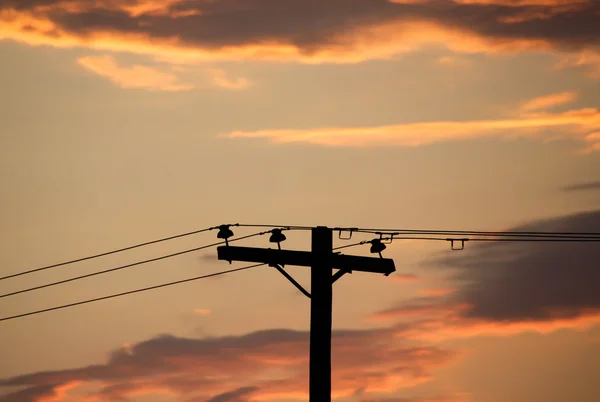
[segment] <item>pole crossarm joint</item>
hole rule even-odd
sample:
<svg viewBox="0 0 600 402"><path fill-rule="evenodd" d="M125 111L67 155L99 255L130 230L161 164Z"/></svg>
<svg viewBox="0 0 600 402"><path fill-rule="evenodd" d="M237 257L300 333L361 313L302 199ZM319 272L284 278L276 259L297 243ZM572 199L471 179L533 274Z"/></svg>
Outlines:
<svg viewBox="0 0 600 402"><path fill-rule="evenodd" d="M350 270L345 270L339 269L333 276L332 274L332 279L331 283L333 284L334 283L346 273L350 274L353 272Z"/></svg>
<svg viewBox="0 0 600 402"><path fill-rule="evenodd" d="M271 266L275 268L284 276L302 293L309 298L311 298L311 294L305 289L290 275L278 264L268 264Z"/></svg>

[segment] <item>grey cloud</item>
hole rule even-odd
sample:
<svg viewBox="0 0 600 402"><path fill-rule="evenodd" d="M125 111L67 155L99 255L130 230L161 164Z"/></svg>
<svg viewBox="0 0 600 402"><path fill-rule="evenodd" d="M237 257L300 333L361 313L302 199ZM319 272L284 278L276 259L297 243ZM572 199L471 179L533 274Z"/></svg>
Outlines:
<svg viewBox="0 0 600 402"><path fill-rule="evenodd" d="M596 191L600 190L600 181L592 181L594 182L581 183L573 185L563 187L562 190L567 192L580 191Z"/></svg>
<svg viewBox="0 0 600 402"><path fill-rule="evenodd" d="M168 389L188 401L203 400L241 402L257 394L266 395L305 391L308 368L308 332L285 330L266 330L238 336L197 339L161 336L141 342L129 348L119 349L111 354L106 364L85 366L74 369L32 373L0 380L0 388L21 387L25 389L7 396L1 402L25 401L24 395L38 395L53 392L60 386L78 381L91 381L102 384L102 388L93 394L102 400L115 401L141 390ZM395 328L365 330L335 330L332 335L333 383L342 388L370 385L379 381L389 381L388 375L401 376L410 384L429 379L431 370L456 358L456 353L441 348L422 346L401 346L394 335ZM267 374L276 369L288 374L275 380L255 377L257 373ZM369 372L364 372L363 367L369 367Z"/></svg>
<svg viewBox="0 0 600 402"><path fill-rule="evenodd" d="M246 396L257 389L256 387L243 387L232 391L223 393L212 398L208 402L242 402L247 401Z"/></svg>
<svg viewBox="0 0 600 402"><path fill-rule="evenodd" d="M43 385L35 386L14 392L8 394L0 397L0 402L37 402L43 397L50 397L55 395L54 387L61 384L45 384Z"/></svg>
<svg viewBox="0 0 600 402"><path fill-rule="evenodd" d="M452 297L454 301L465 302L473 306L468 315L473 317L499 321L508 320L542 320L577 317L587 310L600 310L600 304L600 243L539 243L531 242L515 243L502 242L483 244L470 244L465 251L446 255L436 261L459 272L455 277L459 284L459 291ZM509 231L574 232L600 232L600 210L540 221L514 228Z"/></svg>

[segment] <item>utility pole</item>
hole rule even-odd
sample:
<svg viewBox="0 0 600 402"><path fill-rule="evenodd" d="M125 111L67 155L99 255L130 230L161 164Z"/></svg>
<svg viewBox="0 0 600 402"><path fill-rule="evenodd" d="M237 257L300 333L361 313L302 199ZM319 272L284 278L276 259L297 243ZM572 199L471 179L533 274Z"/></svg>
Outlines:
<svg viewBox="0 0 600 402"><path fill-rule="evenodd" d="M332 232L330 228L318 227L312 230L312 245L313 263L311 267L311 298L310 331L309 390L309 402L321 401L331 402L331 346L332 324L332 267L330 262L332 254Z"/></svg>
<svg viewBox="0 0 600 402"><path fill-rule="evenodd" d="M309 394L309 402L331 402L331 346L332 324L332 284L345 274L360 271L388 275L395 271L393 259L377 258L345 255L332 252L333 230L327 227L312 228L311 252L301 251L281 250L280 242L286 240L280 229L273 229L270 241L278 244L278 249L267 249L231 246L227 245L217 248L218 260L266 263L275 268L280 272L305 295L311 299L310 331ZM311 266L311 293L307 291L283 269L283 265ZM233 235L228 226L224 225L217 236L226 240ZM385 247L380 241L374 240L370 251L380 253ZM334 275L332 269L339 269Z"/></svg>

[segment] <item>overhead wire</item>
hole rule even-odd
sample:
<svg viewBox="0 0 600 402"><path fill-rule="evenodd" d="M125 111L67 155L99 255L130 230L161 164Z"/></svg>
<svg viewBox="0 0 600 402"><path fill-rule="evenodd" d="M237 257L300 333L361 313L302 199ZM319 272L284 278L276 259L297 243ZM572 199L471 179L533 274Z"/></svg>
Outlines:
<svg viewBox="0 0 600 402"><path fill-rule="evenodd" d="M56 310L63 309L76 306L123 296L147 291L175 285L199 280L240 271L246 270L267 264L263 263L260 263L242 267L205 275L193 277L185 279L137 289L86 300L39 310L34 311L1 318L0 317L0 322L43 313Z"/></svg>
<svg viewBox="0 0 600 402"><path fill-rule="evenodd" d="M284 228L287 230L310 230L314 228L314 227L309 226L293 225L281 225L259 224L239 224L239 223L235 226L242 227L267 228Z"/></svg>
<svg viewBox="0 0 600 402"><path fill-rule="evenodd" d="M380 235L379 240L389 241L398 240L468 241L541 242L600 242L600 233L564 232L507 232L475 231L407 230L370 229L354 228L341 228L335 227L334 231L347 231ZM4 321L94 302L174 285L239 271L261 266L266 264L260 263L243 267L156 285L101 297L2 318L0 321ZM26 289L2 295L1 298L32 291L119 270L176 256L228 243L224 241L215 243L113 268ZM87 260L160 242L190 235L218 228L218 226L138 244L87 257L39 268L0 278L1 280L43 270ZM288 230L307 230L313 228L305 226L266 225L235 224L231 226L281 228ZM371 243L371 239L344 245L333 248L335 250ZM233 242L268 233L272 231L265 231L233 239L227 241ZM433 237L431 236L454 235L481 236L461 238Z"/></svg>
<svg viewBox="0 0 600 402"><path fill-rule="evenodd" d="M456 242L542 242L589 243L600 242L600 237L594 237L572 238L566 237L562 238L558 237L548 238L534 238L536 237L526 238L522 237L516 238L508 238L504 237L496 238L474 237L455 238L423 236L396 236L390 237L381 237L374 240L390 241L396 240L418 240L433 241ZM370 243L373 241L371 240L364 240L355 243L347 244L333 248L333 250L337 250L354 247ZM379 232L378 235L382 235L384 233ZM394 232L387 235L395 234Z"/></svg>
<svg viewBox="0 0 600 402"><path fill-rule="evenodd" d="M205 232L219 228L215 226L176 235L136 244L129 246L85 257L41 267L21 272L0 277L0 281L24 275L42 271L67 265L85 261L126 251L162 242ZM235 226L236 224L230 225Z"/></svg>
<svg viewBox="0 0 600 402"><path fill-rule="evenodd" d="M226 244L225 240L215 243L181 251L157 257L128 264L100 271L90 273L57 281L20 290L0 295L0 298L3 298L42 289L70 282L117 271L133 267L144 264L161 260L205 249L224 244ZM238 241L269 233L269 231L264 231L228 240L230 242Z"/></svg>
<svg viewBox="0 0 600 402"><path fill-rule="evenodd" d="M350 231L358 233L366 233L380 235L390 235L394 234L403 235L461 235L503 237L525 237L548 238L569 238L573 239L588 238L600 238L600 233L596 232L544 232L522 231L475 231L453 230L431 230L409 229L374 229L352 228L333 228L337 231Z"/></svg>

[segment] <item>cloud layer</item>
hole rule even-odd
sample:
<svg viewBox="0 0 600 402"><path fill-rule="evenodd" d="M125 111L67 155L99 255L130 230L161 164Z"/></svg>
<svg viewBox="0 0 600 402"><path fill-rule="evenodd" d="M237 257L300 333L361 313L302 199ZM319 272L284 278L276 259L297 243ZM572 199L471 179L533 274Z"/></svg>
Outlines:
<svg viewBox="0 0 600 402"><path fill-rule="evenodd" d="M2 402L38 402L50 397L58 402L67 391L74 392L77 387L95 386L97 390L80 395L79 401L114 401L137 395L160 393L174 395L185 401L248 401L277 400L286 398L306 400L308 387L308 333L284 330L267 330L242 336L202 339L190 339L167 336L158 337L114 352L107 363L62 371L34 373L0 381L0 387L16 386L25 388L1 398ZM332 394L337 397L354 394L359 391L366 396L372 393L387 393L417 385L430 380L432 370L454 360L458 356L454 352L433 346L408 346L399 344L390 330L367 330L363 331L334 331L332 340L333 380Z"/></svg>
<svg viewBox="0 0 600 402"><path fill-rule="evenodd" d="M160 57L201 60L236 60L249 59L315 62L354 62L374 58L387 57L431 43L441 44L453 50L467 53L530 50L551 50L579 54L586 51L596 55L600 41L599 6L597 1L529 0L375 0L365 1L343 0L257 0L250 2L242 0L172 0L161 2L154 0L27 0L1 0L0 5L0 38L13 39L35 44L49 44L57 46L84 46L98 49L150 54Z"/></svg>

